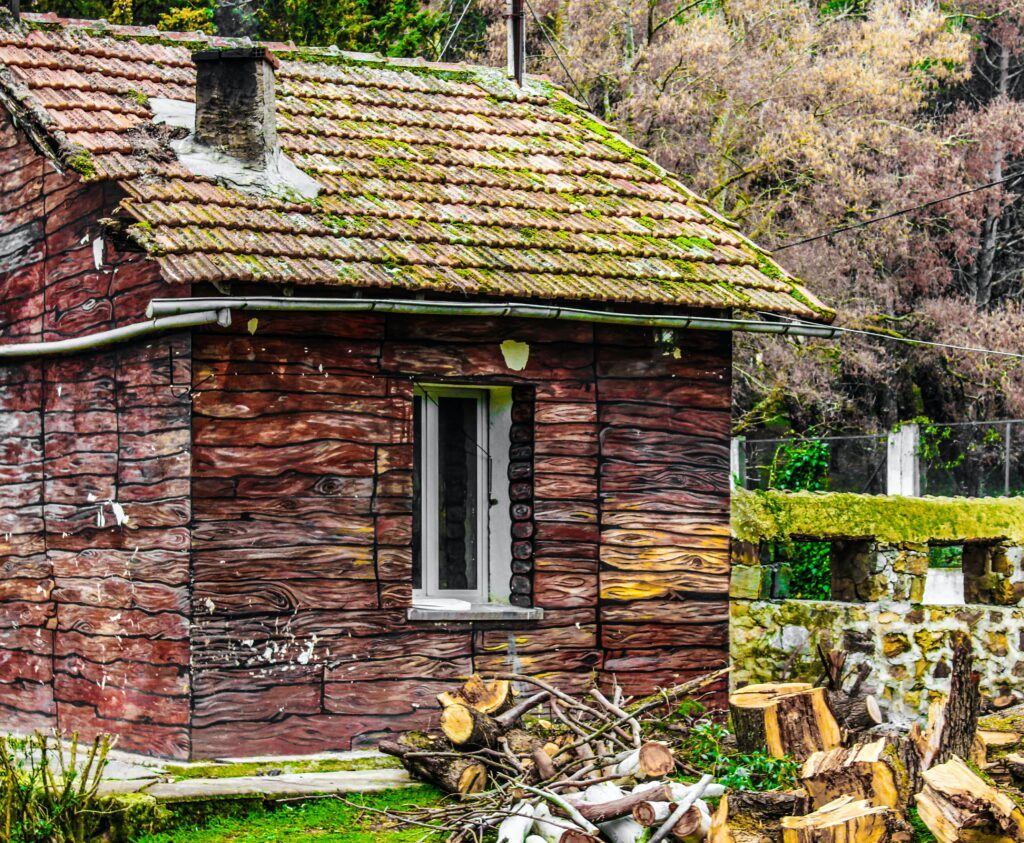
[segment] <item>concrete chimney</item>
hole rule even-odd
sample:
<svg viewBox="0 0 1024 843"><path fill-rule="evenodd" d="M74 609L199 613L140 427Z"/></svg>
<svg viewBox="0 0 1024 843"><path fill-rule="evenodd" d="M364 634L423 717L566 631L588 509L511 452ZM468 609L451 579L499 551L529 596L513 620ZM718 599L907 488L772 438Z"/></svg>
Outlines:
<svg viewBox="0 0 1024 843"><path fill-rule="evenodd" d="M274 68L277 62L265 47L210 49L192 53L197 68L195 133L197 141L217 148L230 155L256 167L266 167L271 160L276 147L276 125Z"/></svg>

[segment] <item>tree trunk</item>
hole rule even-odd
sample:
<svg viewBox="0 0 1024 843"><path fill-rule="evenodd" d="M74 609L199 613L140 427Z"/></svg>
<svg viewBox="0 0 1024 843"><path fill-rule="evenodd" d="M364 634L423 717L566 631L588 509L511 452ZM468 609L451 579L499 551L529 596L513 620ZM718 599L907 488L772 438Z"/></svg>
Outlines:
<svg viewBox="0 0 1024 843"><path fill-rule="evenodd" d="M839 726L827 703L824 688L816 688L805 683L770 683L745 687L734 693L729 700L733 725L738 747L743 753L766 749L775 757L790 755L799 760L804 760L815 751L833 749L841 744L841 735Z"/></svg>
<svg viewBox="0 0 1024 843"><path fill-rule="evenodd" d="M935 765L943 763L955 756L962 758L970 757L977 730L980 704L979 675L973 671L973 659L970 636L965 633L959 632L954 634L949 696L930 705L927 727L923 732L916 723L911 731L911 736L918 748L921 770L926 770Z"/></svg>
<svg viewBox="0 0 1024 843"><path fill-rule="evenodd" d="M675 807L674 802L644 801L636 805L631 812L635 821L644 828L660 826L671 814ZM673 827L670 832L671 836L676 839L681 840L694 834L700 827L702 819L700 807L693 805Z"/></svg>
<svg viewBox="0 0 1024 843"><path fill-rule="evenodd" d="M432 783L447 793L460 794L478 793L484 790L487 778L485 765L473 757L452 757L452 747L446 742L438 738L417 740L414 744L403 742L404 736L397 741L383 741L378 745L381 752L399 758L407 771L416 778Z"/></svg>
<svg viewBox="0 0 1024 843"><path fill-rule="evenodd" d="M857 800L849 796L843 796L802 817L786 817L781 820L783 843L881 843L890 839L890 827L893 815L890 809L882 806L871 806L864 800Z"/></svg>

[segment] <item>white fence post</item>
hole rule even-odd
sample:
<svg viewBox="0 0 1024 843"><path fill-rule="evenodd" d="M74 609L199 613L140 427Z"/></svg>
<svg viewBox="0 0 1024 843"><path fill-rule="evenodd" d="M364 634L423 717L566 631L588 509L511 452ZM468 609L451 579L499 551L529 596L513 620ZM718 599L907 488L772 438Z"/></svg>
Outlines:
<svg viewBox="0 0 1024 843"><path fill-rule="evenodd" d="M741 488L745 488L746 482L746 466L745 437L741 436L737 436L730 439L730 489Z"/></svg>
<svg viewBox="0 0 1024 843"><path fill-rule="evenodd" d="M919 426L915 424L904 424L888 434L887 461L887 495L920 496L919 433Z"/></svg>

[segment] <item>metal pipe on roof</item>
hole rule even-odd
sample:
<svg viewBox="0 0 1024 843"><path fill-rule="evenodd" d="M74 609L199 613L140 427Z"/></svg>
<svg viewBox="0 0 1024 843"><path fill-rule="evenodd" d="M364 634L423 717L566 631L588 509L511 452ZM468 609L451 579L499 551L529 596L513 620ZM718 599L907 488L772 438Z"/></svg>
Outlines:
<svg viewBox="0 0 1024 843"><path fill-rule="evenodd" d="M200 309L175 315L154 317L144 322L135 323L108 330L62 340L6 344L0 346L0 359L59 355L91 350L154 333L215 323L225 327L231 324L230 310L225 308L212 309Z"/></svg>
<svg viewBox="0 0 1024 843"><path fill-rule="evenodd" d="M147 309L147 316L159 317L218 309L238 311L317 312L359 312L457 316L512 317L598 323L673 329L721 330L809 337L834 338L841 329L825 325L661 314L641 314L514 302L503 303L354 298L230 297L153 299Z"/></svg>

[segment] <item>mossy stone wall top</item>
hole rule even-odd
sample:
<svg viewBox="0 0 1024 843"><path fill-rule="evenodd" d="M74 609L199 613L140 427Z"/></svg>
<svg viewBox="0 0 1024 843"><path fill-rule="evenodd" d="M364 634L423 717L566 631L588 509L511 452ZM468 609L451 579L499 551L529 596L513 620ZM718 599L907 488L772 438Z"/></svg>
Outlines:
<svg viewBox="0 0 1024 843"><path fill-rule="evenodd" d="M737 539L748 542L789 538L844 539L873 538L882 542L960 542L976 540L1004 540L1024 545L1024 498L956 498L879 496L844 493L757 491L736 489L732 501L732 532Z"/></svg>

